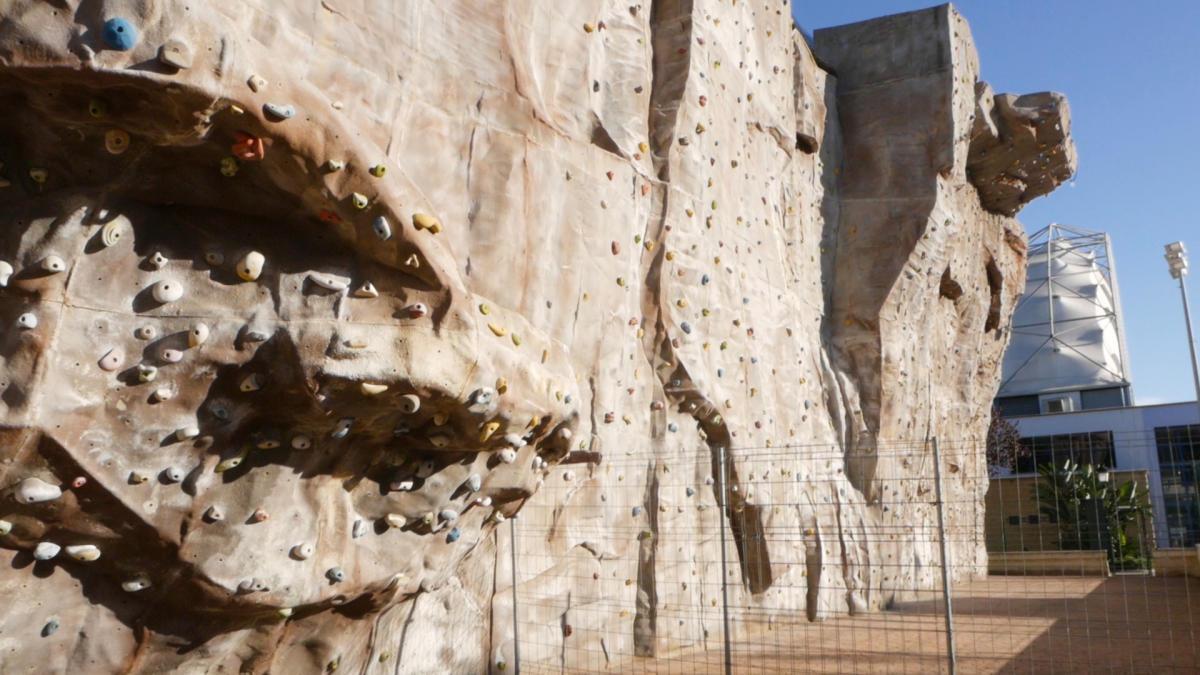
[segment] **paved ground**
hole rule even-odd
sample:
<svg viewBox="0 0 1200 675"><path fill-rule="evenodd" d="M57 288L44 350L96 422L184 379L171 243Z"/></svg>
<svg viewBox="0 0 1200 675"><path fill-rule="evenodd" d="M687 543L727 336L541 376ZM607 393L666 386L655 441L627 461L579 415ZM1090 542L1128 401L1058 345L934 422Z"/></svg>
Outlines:
<svg viewBox="0 0 1200 675"><path fill-rule="evenodd" d="M1200 580L1141 576L1119 576L1107 579L1068 577L999 577L961 585L955 588L955 628L959 673L1200 673ZM948 673L942 603L906 603L890 611L817 623L776 621L772 627L755 630L734 645L734 671L740 673ZM657 659L639 659L610 666L608 673L722 673L722 653L693 649ZM522 671L536 672L531 664Z"/></svg>

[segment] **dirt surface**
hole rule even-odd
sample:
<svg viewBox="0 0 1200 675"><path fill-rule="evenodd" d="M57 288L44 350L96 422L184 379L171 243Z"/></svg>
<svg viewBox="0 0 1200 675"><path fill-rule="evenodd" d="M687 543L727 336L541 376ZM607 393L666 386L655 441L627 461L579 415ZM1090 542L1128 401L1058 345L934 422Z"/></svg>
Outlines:
<svg viewBox="0 0 1200 675"><path fill-rule="evenodd" d="M998 577L957 586L953 603L959 673L1200 673L1200 580L1141 576L1118 576L1110 578L1044 577ZM733 671L737 673L948 673L943 605L939 599L905 603L889 611L814 623L799 620L745 630L748 636L733 643ZM723 662L720 635L714 635L707 650L693 649L658 658L608 663L599 652L592 661L595 669L570 672L675 673L721 673ZM521 669L524 673L551 672L524 662Z"/></svg>

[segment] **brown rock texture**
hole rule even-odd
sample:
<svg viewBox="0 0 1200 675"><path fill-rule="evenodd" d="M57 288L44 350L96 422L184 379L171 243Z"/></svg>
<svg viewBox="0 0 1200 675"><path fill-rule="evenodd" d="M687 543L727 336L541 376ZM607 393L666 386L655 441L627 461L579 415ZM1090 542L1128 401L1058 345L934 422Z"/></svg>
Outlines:
<svg viewBox="0 0 1200 675"><path fill-rule="evenodd" d="M496 524L523 510L519 556L522 590L544 601L522 609L523 657L574 667L577 651L560 649L569 610L614 653L648 654L709 639L707 627L666 618L710 603L721 515L711 481L719 448L726 448L731 507L750 531L783 526L814 534L809 546L738 535L735 604L759 613L807 612L810 618L870 610L937 582L933 543L881 539L880 528L930 527L937 516L914 479L931 475L878 449L941 437L958 573L982 575L983 444L1013 303L1024 283L1024 234L1011 214L1070 175L1075 160L1062 96L994 97L980 81L968 25L950 6L816 32L812 46L794 26L788 2L755 0L350 2L9 0L0 26L0 460L0 672L481 672L513 662L510 540ZM658 554L656 532L694 532L693 565ZM777 448L771 470L797 479L756 485L746 463L760 448ZM694 477L694 498L658 479L665 472ZM838 508L777 509L806 501Z"/></svg>

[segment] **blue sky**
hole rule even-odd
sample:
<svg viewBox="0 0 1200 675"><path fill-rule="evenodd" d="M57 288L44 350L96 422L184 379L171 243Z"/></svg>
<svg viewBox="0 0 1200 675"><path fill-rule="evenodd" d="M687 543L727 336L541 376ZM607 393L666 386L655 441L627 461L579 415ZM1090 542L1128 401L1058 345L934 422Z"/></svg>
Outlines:
<svg viewBox="0 0 1200 675"><path fill-rule="evenodd" d="M1200 2L1193 0L967 0L954 3L970 23L982 65L982 76L999 92L1026 93L1047 90L1061 91L1069 97L1080 164L1076 182L1030 204L1018 216L1030 233L1053 221L1107 232L1112 236L1122 299L1136 402L1144 404L1195 399L1178 289L1167 273L1161 246L1179 239L1188 244L1193 270L1200 270L1200 98ZM931 6L929 2L906 0L793 0L793 14L805 31ZM1192 275L1193 315L1200 314L1200 274Z"/></svg>

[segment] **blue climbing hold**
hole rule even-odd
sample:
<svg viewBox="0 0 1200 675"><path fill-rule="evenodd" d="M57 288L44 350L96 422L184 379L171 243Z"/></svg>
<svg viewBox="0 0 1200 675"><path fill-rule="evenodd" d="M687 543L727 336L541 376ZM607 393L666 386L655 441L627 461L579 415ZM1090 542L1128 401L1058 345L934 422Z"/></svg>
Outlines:
<svg viewBox="0 0 1200 675"><path fill-rule="evenodd" d="M456 526L456 528L451 529L447 535L446 539L448 543L454 543L460 538L461 534L460 530Z"/></svg>
<svg viewBox="0 0 1200 675"><path fill-rule="evenodd" d="M128 51L134 47L138 39L137 29L127 20L122 18L113 18L106 21L103 28L103 39L108 46L115 50Z"/></svg>

